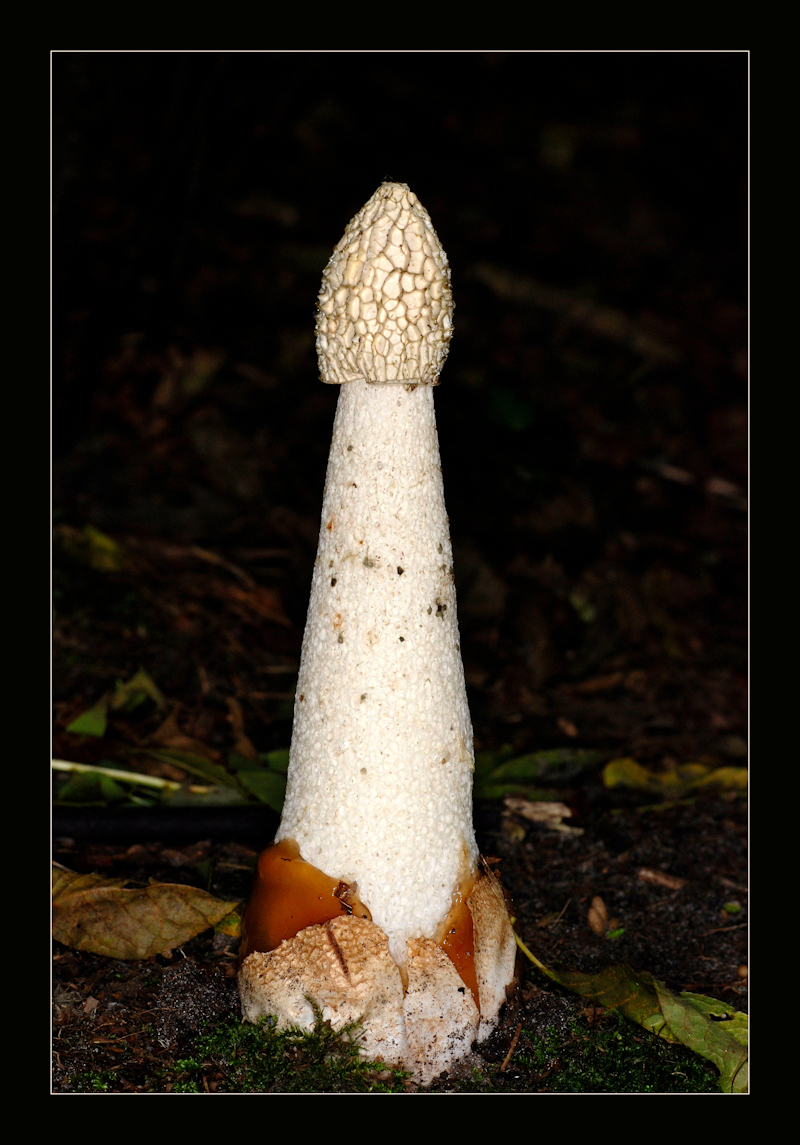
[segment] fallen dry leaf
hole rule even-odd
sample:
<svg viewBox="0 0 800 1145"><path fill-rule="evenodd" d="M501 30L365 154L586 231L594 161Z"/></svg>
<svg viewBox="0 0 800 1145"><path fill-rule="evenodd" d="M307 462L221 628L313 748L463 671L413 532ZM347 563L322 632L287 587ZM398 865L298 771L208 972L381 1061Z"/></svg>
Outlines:
<svg viewBox="0 0 800 1145"><path fill-rule="evenodd" d="M181 711L181 704L177 701L173 706L171 712L150 737L149 743L154 746L166 748L178 752L190 752L209 757L216 760L220 759L220 752L184 732L179 726L178 717Z"/></svg>
<svg viewBox="0 0 800 1145"><path fill-rule="evenodd" d="M235 698L230 696L225 699L229 710L228 718L235 736L235 740L233 750L251 761L258 761L258 752L246 733L245 729L243 712L240 702Z"/></svg>
<svg viewBox="0 0 800 1145"><path fill-rule="evenodd" d="M579 293L524 277L502 267L480 262L473 270L474 276L499 297L546 310L562 316L564 320L591 331L602 338L615 343L624 343L627 349L647 357L676 362L681 360L681 352L678 347L653 334L642 324L622 310L601 305Z"/></svg>
<svg viewBox="0 0 800 1145"><path fill-rule="evenodd" d="M593 900L588 912L588 923L593 932L599 936L603 936L608 928L608 919L607 910L603 899L599 896L594 896Z"/></svg>
<svg viewBox="0 0 800 1145"><path fill-rule="evenodd" d="M510 811L532 821L545 823L551 826L557 827L562 819L572 817L572 812L565 804L557 801L534 801L519 797L508 796L504 801L506 808Z"/></svg>
<svg viewBox="0 0 800 1145"><path fill-rule="evenodd" d="M506 808L504 829L508 837L514 837L514 830L510 818L511 814L517 814L531 821L545 824L548 828L565 834L578 835L583 834L583 828L575 827L565 824L562 819L572 817L572 811L564 804L558 801L540 800L529 800L521 797L507 796L504 802Z"/></svg>
<svg viewBox="0 0 800 1145"><path fill-rule="evenodd" d="M222 588L220 594L226 597L231 601L245 606L265 619L286 627L291 627L291 622L285 615L279 593L275 589L262 586L258 586L250 590L241 588L238 584L220 586L219 582L214 583L218 591Z"/></svg>
<svg viewBox="0 0 800 1145"><path fill-rule="evenodd" d="M572 686L572 691L581 694L588 694L600 691L610 690L618 685L623 679L623 672L615 672L611 674L592 678L581 682Z"/></svg>
<svg viewBox="0 0 800 1145"><path fill-rule="evenodd" d="M204 891L178 884L152 884L143 888L127 888L123 879L104 879L95 875L82 875L54 867L53 874L53 934L57 941L73 948L124 960L143 959L170 950L220 922L233 912L237 904L220 900Z"/></svg>

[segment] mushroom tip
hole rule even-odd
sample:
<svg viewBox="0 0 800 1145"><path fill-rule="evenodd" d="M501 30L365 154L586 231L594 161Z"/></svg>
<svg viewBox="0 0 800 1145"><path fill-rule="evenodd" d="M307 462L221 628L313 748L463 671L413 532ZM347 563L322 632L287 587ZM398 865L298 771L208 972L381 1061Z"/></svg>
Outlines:
<svg viewBox="0 0 800 1145"><path fill-rule="evenodd" d="M361 378L372 384L403 383L437 384L453 332L453 307L448 260L425 208L405 183L384 182L348 225L325 270L318 299L317 322L317 346L321 380L337 385Z"/></svg>

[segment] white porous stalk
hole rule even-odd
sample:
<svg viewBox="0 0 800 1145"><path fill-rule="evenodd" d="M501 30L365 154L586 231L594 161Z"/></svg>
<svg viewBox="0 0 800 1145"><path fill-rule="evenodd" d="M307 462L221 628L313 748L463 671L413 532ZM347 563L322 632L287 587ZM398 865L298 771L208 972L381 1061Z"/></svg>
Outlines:
<svg viewBox="0 0 800 1145"><path fill-rule="evenodd" d="M277 840L294 839L303 858L331 876L358 885L358 895L388 938L393 959L404 966L408 938L435 937L452 906L454 889L476 873L477 851L471 820L472 736L459 645L451 552L432 395L453 329L448 263L426 211L406 185L385 182L351 222L327 266L319 299L317 342L322 380L342 384L335 420L324 497L321 528L297 688L287 796Z"/></svg>

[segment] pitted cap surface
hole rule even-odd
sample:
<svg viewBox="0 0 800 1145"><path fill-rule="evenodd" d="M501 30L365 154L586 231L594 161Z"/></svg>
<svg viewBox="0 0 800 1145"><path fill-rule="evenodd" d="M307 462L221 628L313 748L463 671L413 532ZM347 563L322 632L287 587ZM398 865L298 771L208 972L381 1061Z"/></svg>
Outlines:
<svg viewBox="0 0 800 1145"><path fill-rule="evenodd" d="M437 384L453 332L453 306L448 262L426 210L406 184L384 183L349 223L324 272L318 303L316 330L320 372L323 382L335 384L361 379L371 383L410 383Z"/></svg>

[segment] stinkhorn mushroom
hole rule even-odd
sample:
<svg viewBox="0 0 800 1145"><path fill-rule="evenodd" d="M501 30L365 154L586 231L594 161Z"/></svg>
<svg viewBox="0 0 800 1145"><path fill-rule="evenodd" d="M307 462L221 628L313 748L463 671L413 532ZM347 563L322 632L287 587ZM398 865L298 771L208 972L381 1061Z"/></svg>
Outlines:
<svg viewBox="0 0 800 1145"><path fill-rule="evenodd" d="M406 184L384 183L349 224L325 270L318 302L317 345L322 381L341 385L328 464L319 541L298 678L286 800L274 845L261 854L244 926L239 981L244 1017L251 1021L272 1014L280 1026L312 1027L317 1009L336 1029L356 1021L364 1054L407 1068L426 1084L492 1031L513 976L516 946L500 883L478 855L472 822L473 739L459 645L450 541L432 396L451 339L453 307L448 262L426 211Z"/></svg>

